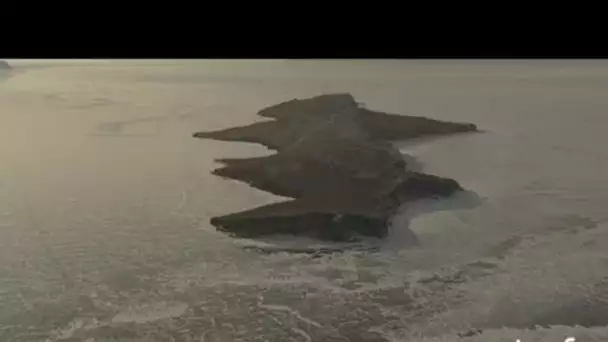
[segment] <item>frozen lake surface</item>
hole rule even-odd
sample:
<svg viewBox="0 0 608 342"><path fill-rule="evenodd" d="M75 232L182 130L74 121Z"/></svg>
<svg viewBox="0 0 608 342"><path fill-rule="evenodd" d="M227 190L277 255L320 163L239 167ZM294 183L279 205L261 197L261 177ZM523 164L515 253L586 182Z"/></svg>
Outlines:
<svg viewBox="0 0 608 342"><path fill-rule="evenodd" d="M608 61L155 61L10 61L15 70L0 76L0 341L295 341L452 341L469 332L465 339L484 341L563 341L567 335L583 341L608 340L608 140ZM370 109L477 124L485 133L451 137L401 146L426 172L455 179L478 196L481 202L467 206L465 198L420 204L420 209L431 207L442 210L414 216L411 211L397 217L389 238L335 254L273 253L272 248L312 246L319 242L294 238L255 242L230 238L213 230L208 218L276 201L280 198L210 174L216 158L243 157L271 153L258 145L197 140L190 135L195 132L251 123L258 109L286 100L348 91ZM401 243L399 226L409 225L421 241L415 249Z"/></svg>

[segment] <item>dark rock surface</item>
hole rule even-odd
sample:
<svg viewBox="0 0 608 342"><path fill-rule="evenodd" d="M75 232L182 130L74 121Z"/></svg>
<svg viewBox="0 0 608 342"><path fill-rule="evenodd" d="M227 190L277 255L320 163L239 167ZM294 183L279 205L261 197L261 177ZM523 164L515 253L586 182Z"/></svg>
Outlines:
<svg viewBox="0 0 608 342"><path fill-rule="evenodd" d="M332 94L301 100L292 100L261 110L258 115L275 120L212 132L200 132L193 135L198 138L258 143L279 152L270 156L242 159L220 159L224 166L213 171L215 175L241 181L259 189L294 199L212 219L211 223L219 229L242 237L255 237L272 234L293 234L338 241L350 240L358 235L380 237L386 236L391 215L405 202L424 198L445 197L463 189L456 181L412 171L401 154L389 141L477 131L474 124L445 122L425 118L382 113L360 108L350 94Z"/></svg>

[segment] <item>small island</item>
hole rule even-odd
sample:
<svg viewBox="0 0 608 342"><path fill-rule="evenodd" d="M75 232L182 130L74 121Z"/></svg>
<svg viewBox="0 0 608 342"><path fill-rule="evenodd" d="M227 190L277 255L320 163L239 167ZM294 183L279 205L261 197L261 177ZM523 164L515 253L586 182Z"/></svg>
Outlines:
<svg viewBox="0 0 608 342"><path fill-rule="evenodd" d="M257 114L273 120L218 131L194 133L194 137L199 138L257 143L277 151L275 155L242 159L219 159L224 166L213 171L215 175L244 182L255 188L294 199L210 219L212 225L235 236L252 238L276 234L299 235L334 241L350 241L360 236L383 237L387 234L391 218L404 203L420 199L447 197L464 189L454 180L417 172L408 168L407 162L391 142L425 137L478 131L474 124L436 121L429 118L382 113L362 108L350 94L329 94L306 99L296 99L263 109Z"/></svg>

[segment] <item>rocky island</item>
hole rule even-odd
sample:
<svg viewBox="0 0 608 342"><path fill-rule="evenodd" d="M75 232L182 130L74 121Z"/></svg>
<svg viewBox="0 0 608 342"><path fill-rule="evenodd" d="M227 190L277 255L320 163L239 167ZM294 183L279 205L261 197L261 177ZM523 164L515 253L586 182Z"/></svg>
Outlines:
<svg viewBox="0 0 608 342"><path fill-rule="evenodd" d="M302 235L331 241L348 241L360 236L384 237L387 233L391 218L404 203L419 199L445 197L463 190L457 181L411 170L401 154L390 142L424 137L477 131L475 124L446 122L420 117L382 113L362 108L350 94L329 94L301 100L296 99L263 109L257 114L270 120L218 131L194 133L194 137L229 141L258 143L278 152L274 155L243 159L219 159L224 166L212 172L216 175L244 182L251 186L277 195L289 197L293 199L211 219L211 223L219 230L241 237L257 237L274 234Z"/></svg>

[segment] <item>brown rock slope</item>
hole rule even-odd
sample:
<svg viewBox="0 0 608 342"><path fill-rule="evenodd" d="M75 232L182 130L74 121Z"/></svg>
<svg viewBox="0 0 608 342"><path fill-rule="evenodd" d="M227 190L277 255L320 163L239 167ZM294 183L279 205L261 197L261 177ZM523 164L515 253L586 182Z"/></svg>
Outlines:
<svg viewBox="0 0 608 342"><path fill-rule="evenodd" d="M245 159L221 159L224 166L212 172L217 175L245 182L256 188L295 199L290 201L267 205L238 213L213 218L211 222L216 228L242 237L256 237L272 234L286 234L303 235L329 240L342 241L352 239L359 235L381 237L386 235L391 215L405 202L424 198L448 196L462 189L456 181L409 170L399 151L389 143L394 140L404 140L426 136L477 131L476 126L471 124L443 122L420 117L387 114L360 108L350 94L331 94L303 100L291 100L262 110L257 114L275 120L212 132L200 132L193 135L198 138L258 143L278 151L275 155Z"/></svg>

